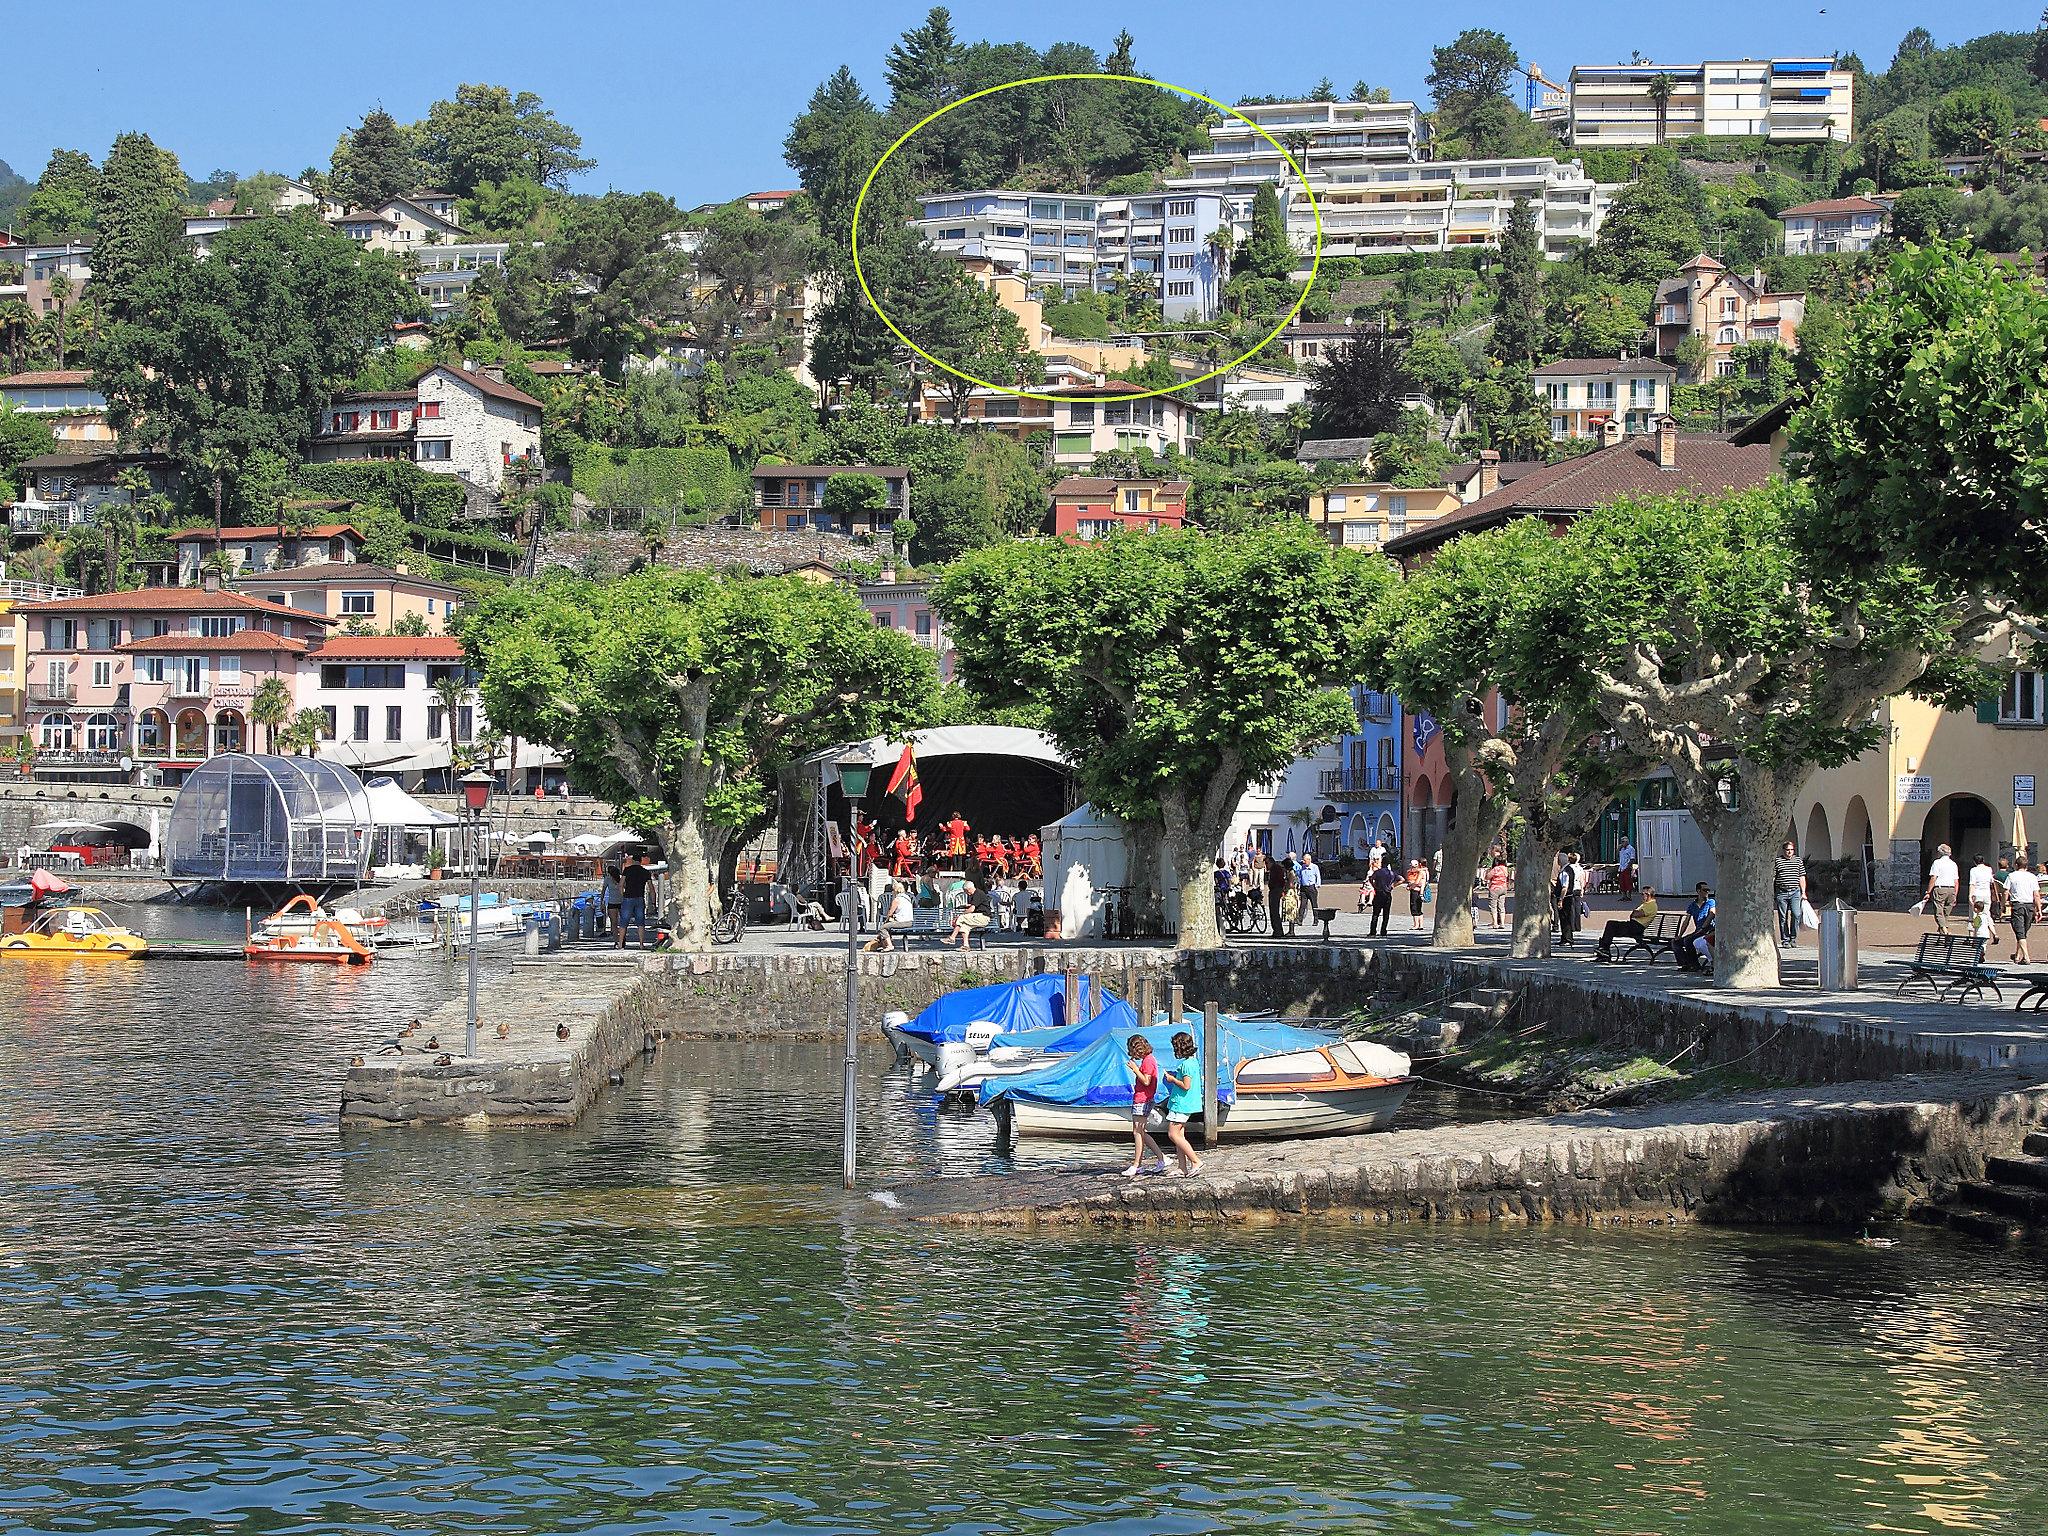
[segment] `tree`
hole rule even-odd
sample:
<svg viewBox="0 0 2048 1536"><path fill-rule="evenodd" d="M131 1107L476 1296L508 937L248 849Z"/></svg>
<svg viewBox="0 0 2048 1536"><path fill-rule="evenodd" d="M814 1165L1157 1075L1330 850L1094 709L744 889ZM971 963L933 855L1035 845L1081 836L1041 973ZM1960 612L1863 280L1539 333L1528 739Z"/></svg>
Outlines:
<svg viewBox="0 0 2048 1536"><path fill-rule="evenodd" d="M1604 603L1582 626L1583 658L1599 711L1625 744L1672 769L1676 788L1714 852L1717 877L1717 973L1734 988L1774 987L1780 980L1771 908L1771 862L1801 785L1814 769L1846 763L1881 739L1874 715L1882 701L1907 692L1956 707L1984 694L1990 678L1975 656L2000 628L1991 606L1933 589L1920 569L1898 563L1847 564L1825 548L1827 520L1804 489L1781 482L1738 494L1618 502L1584 517L1567 534L1599 576Z"/></svg>
<svg viewBox="0 0 2048 1536"><path fill-rule="evenodd" d="M561 750L577 783L610 802L621 822L654 836L671 867L676 943L693 951L709 944L710 887L735 839L768 815L778 773L819 748L920 722L933 704L936 681L930 654L911 637L872 623L851 590L792 578L729 578L660 566L602 584L564 577L498 590L465 610L459 622L467 648L482 670L481 693L491 719L501 728Z"/></svg>
<svg viewBox="0 0 2048 1536"><path fill-rule="evenodd" d="M319 708L307 707L298 710L278 734L273 745L280 745L293 755L313 755L317 753L320 743L331 736L325 714Z"/></svg>
<svg viewBox="0 0 2048 1536"><path fill-rule="evenodd" d="M1947 590L1984 593L2015 603L2028 615L2048 614L2048 488L2040 469L2048 460L2048 425L2040 405L2048 395L2048 294L2031 277L1971 248L1938 244L1897 254L1825 362L1812 398L1791 423L1791 441L1812 484L1828 548L1837 559L1859 569L1893 560L1910 562Z"/></svg>
<svg viewBox="0 0 2048 1536"><path fill-rule="evenodd" d="M613 191L573 206L558 239L548 244L548 260L568 299L567 323L571 350L577 358L597 362L610 378L621 377L626 357L648 344L657 328L683 303L688 257L668 239L684 220L668 197L652 192L633 194Z"/></svg>
<svg viewBox="0 0 2048 1536"><path fill-rule="evenodd" d="M500 85L462 84L451 101L434 102L426 119L413 128L422 170L437 188L461 196L471 196L482 183L501 183L522 175L546 187L565 188L572 175L594 168L596 161L580 155L581 137L546 109L539 95L524 90L515 95Z"/></svg>
<svg viewBox="0 0 2048 1536"><path fill-rule="evenodd" d="M97 234L92 253L93 288L110 318L118 320L126 316L133 288L144 275L171 265L185 256L183 205L184 178L174 154L157 147L145 133L124 133L116 138L97 182L95 199Z"/></svg>
<svg viewBox="0 0 2048 1536"><path fill-rule="evenodd" d="M1402 397L1415 387L1398 344L1389 337L1356 336L1327 351L1312 372L1307 398L1316 434L1325 437L1370 437L1388 429L1400 418Z"/></svg>
<svg viewBox="0 0 2048 1536"><path fill-rule="evenodd" d="M950 14L945 7L932 7L921 25L904 33L900 41L889 49L885 62L885 76L892 90L890 112L907 127L958 95L957 79L961 49L952 29Z"/></svg>
<svg viewBox="0 0 2048 1536"><path fill-rule="evenodd" d="M1656 108L1657 118L1655 141L1659 145L1664 144L1668 136L1668 107L1675 83L1670 75L1661 72L1652 79L1647 90Z"/></svg>
<svg viewBox="0 0 2048 1536"><path fill-rule="evenodd" d="M1495 296L1494 325L1488 351L1507 368L1525 368L1534 362L1542 333L1544 262L1534 209L1525 197L1516 197L1502 235L1501 268Z"/></svg>
<svg viewBox="0 0 2048 1536"><path fill-rule="evenodd" d="M49 423L42 416L20 410L8 401L0 400L0 482L11 481L19 465L28 459L55 451L55 439Z"/></svg>
<svg viewBox="0 0 2048 1536"><path fill-rule="evenodd" d="M405 130L381 106L364 115L357 127L344 136L331 161L330 187L335 197L351 208L377 209L393 198L419 190L422 181L420 161Z"/></svg>
<svg viewBox="0 0 2048 1536"><path fill-rule="evenodd" d="M90 156L78 150L54 150L34 189L21 204L17 214L17 233L32 242L89 234L93 230L99 199L99 171Z"/></svg>
<svg viewBox="0 0 2048 1536"><path fill-rule="evenodd" d="M1304 752L1343 733L1353 714L1344 687L1355 670L1353 635L1392 578L1385 563L1333 547L1302 523L1277 521L1238 534L1121 532L1093 543L1015 542L976 552L949 569L934 597L955 641L959 675L990 707L1030 703L1044 708L1049 733L1077 767L1082 790L1098 806L1162 834L1179 903L1179 943L1188 949L1219 946L1209 870L1233 814L1248 785L1279 772Z"/></svg>
<svg viewBox="0 0 2048 1536"><path fill-rule="evenodd" d="M783 143L785 161L798 173L801 185L817 208L820 225L830 239L843 246L848 237L853 206L866 176L886 146L882 118L849 69L842 64L813 94L805 112L796 119Z"/></svg>
<svg viewBox="0 0 2048 1536"><path fill-rule="evenodd" d="M251 694L248 719L265 730L265 752L275 753L280 731L292 718L293 699L290 687L283 678L274 675L264 679Z"/></svg>
<svg viewBox="0 0 2048 1536"><path fill-rule="evenodd" d="M867 520L868 516L883 509L887 505L888 487L880 477L866 474L840 474L827 479L821 502L822 510L848 521L850 527Z"/></svg>
<svg viewBox="0 0 2048 1536"><path fill-rule="evenodd" d="M1261 182L1255 190L1251 213L1251 230L1244 252L1243 270L1250 276L1272 279L1285 279L1293 269L1296 254L1287 233L1285 218L1277 195L1270 182Z"/></svg>
<svg viewBox="0 0 2048 1536"><path fill-rule="evenodd" d="M1616 196L1596 242L1587 253L1587 265L1595 274L1625 283L1657 284L1702 249L1697 183L1681 167L1668 170L1648 169Z"/></svg>
<svg viewBox="0 0 2048 1536"><path fill-rule="evenodd" d="M1471 138L1474 126L1498 127L1497 123L1487 122L1484 115L1497 104L1513 109L1504 97L1519 62L1515 51L1504 35L1490 29L1474 28L1461 32L1451 43L1435 48L1426 82L1437 109L1436 120L1438 138ZM1469 146L1478 154L1490 153L1491 145Z"/></svg>
<svg viewBox="0 0 2048 1536"><path fill-rule="evenodd" d="M1892 205L1889 233L1894 241L1923 245L1952 237L1960 232L1964 220L1963 195L1952 183L1911 188L1899 193Z"/></svg>
<svg viewBox="0 0 2048 1536"><path fill-rule="evenodd" d="M2012 101L1996 88L1969 86L1947 93L1928 112L1927 127L1934 150L1946 154L1984 154L2011 133L2016 118Z"/></svg>
<svg viewBox="0 0 2048 1536"><path fill-rule="evenodd" d="M887 303L907 335L925 351L960 373L932 370L947 397L956 427L961 424L977 385L961 373L999 386L1032 387L1043 383L1044 367L1014 314L948 257L922 247L896 266L887 285Z"/></svg>
<svg viewBox="0 0 2048 1536"><path fill-rule="evenodd" d="M352 377L398 319L415 312L420 301L397 263L304 215L256 220L221 233L203 262L188 255L141 275L130 290L126 315L108 326L93 347L94 385L108 400L112 424L141 445L167 451L194 482L234 482L238 467L262 450L296 461L317 409L336 385Z"/></svg>

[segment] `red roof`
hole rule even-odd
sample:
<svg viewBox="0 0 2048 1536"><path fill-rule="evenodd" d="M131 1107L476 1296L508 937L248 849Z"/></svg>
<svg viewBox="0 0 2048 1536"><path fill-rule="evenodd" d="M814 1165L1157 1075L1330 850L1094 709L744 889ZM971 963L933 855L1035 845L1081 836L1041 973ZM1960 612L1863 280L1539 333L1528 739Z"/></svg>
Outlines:
<svg viewBox="0 0 2048 1536"><path fill-rule="evenodd" d="M190 652L203 653L265 653L299 655L311 649L309 642L263 630L245 629L231 636L219 637L172 635L138 638L113 647L119 652L157 654Z"/></svg>
<svg viewBox="0 0 2048 1536"><path fill-rule="evenodd" d="M1190 482L1147 479L1132 479L1126 480L1109 477L1068 476L1054 486L1052 493L1055 497L1110 494L1119 489L1150 486L1165 494L1185 497L1190 487Z"/></svg>
<svg viewBox="0 0 2048 1536"><path fill-rule="evenodd" d="M1456 512L1386 542L1385 552L1398 557L1435 548L1457 536L1501 526L1518 516L1539 514L1565 519L1631 496L1748 489L1766 482L1778 468L1777 453L1767 444L1739 444L1719 436L1679 433L1675 437L1673 469L1659 467L1657 435L1636 436L1584 456L1541 467Z"/></svg>
<svg viewBox="0 0 2048 1536"><path fill-rule="evenodd" d="M24 614L57 616L136 613L177 614L228 613L259 614L274 618L283 615L309 623L334 624L339 620L254 599L235 592L194 587L155 587L98 594L21 605L16 611Z"/></svg>
<svg viewBox="0 0 2048 1536"><path fill-rule="evenodd" d="M88 370L67 370L31 371L0 378L0 388L79 387L88 384L91 375Z"/></svg>
<svg viewBox="0 0 2048 1536"><path fill-rule="evenodd" d="M485 373L482 369L468 370L449 365L440 365L428 371L448 374L474 387L484 394L515 404L524 405L538 412L543 410L542 403L524 392Z"/></svg>
<svg viewBox="0 0 2048 1536"><path fill-rule="evenodd" d="M458 662L465 657L461 640L451 636L342 636L329 637L313 649L312 654L320 661L349 660L420 660Z"/></svg>
<svg viewBox="0 0 2048 1536"><path fill-rule="evenodd" d="M1780 219L1801 215L1817 216L1852 213L1886 213L1885 206L1862 196L1817 201L1786 208L1779 215Z"/></svg>
<svg viewBox="0 0 2048 1536"><path fill-rule="evenodd" d="M789 199L799 194L794 190L774 190L747 193L740 201L755 201L769 199Z"/></svg>
<svg viewBox="0 0 2048 1536"><path fill-rule="evenodd" d="M278 525L230 526L223 529L222 540L273 539L288 537L326 539L347 533L361 539L361 531L349 523L311 525L295 530L285 530ZM171 542L201 541L214 542L214 532L210 527L182 531L169 536Z"/></svg>
<svg viewBox="0 0 2048 1536"><path fill-rule="evenodd" d="M1563 359L1535 367L1532 371L1533 377L1572 377L1614 374L1642 374L1677 375L1677 368L1655 358L1638 357L1634 358L1589 358Z"/></svg>

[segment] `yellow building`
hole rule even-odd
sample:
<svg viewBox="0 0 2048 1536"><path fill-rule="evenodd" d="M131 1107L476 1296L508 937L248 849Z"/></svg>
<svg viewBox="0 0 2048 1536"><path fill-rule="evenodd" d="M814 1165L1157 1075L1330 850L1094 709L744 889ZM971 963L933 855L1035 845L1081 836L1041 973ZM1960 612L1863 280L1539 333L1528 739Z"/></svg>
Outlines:
<svg viewBox="0 0 2048 1536"><path fill-rule="evenodd" d="M1381 481L1330 485L1309 494L1308 516L1336 546L1375 550L1391 540L1463 507L1458 492L1448 487L1402 488Z"/></svg>
<svg viewBox="0 0 2048 1536"><path fill-rule="evenodd" d="M15 598L0 598L0 748L10 749L22 732L24 724L24 688L27 675L27 622L14 614Z"/></svg>
<svg viewBox="0 0 2048 1536"><path fill-rule="evenodd" d="M1852 763L1812 775L1796 802L1792 822L1803 855L1810 859L1860 859L1864 865L1866 892L1909 902L1919 896L1937 845L1947 843L1964 869L1980 855L1994 864L2001 855L2042 853L2034 805L2037 786L2048 789L2048 674L2024 670L2008 678L1999 698L1970 710L1946 712L1913 698L1893 698L1877 712L1884 740Z"/></svg>

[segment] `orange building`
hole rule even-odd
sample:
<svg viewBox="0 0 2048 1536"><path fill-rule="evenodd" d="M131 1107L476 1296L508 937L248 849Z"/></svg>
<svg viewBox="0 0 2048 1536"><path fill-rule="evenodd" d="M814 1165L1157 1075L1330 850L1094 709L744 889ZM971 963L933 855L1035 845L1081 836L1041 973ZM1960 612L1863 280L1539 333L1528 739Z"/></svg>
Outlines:
<svg viewBox="0 0 2048 1536"><path fill-rule="evenodd" d="M1121 527L1149 531L1185 526L1189 482L1072 476L1061 481L1053 488L1052 533L1057 537L1071 541L1093 541Z"/></svg>

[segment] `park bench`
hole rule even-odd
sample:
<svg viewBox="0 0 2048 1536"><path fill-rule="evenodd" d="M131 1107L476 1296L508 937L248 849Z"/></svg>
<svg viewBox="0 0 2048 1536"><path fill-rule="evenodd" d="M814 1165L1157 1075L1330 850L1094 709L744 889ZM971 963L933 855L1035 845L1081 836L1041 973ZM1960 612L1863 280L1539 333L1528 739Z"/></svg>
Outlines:
<svg viewBox="0 0 2048 1536"><path fill-rule="evenodd" d="M2015 1011L2041 1011L2048 1006L2048 970L2035 970L2016 974L2008 973L2015 980L2023 979L2026 983L2025 989L2015 1003Z"/></svg>
<svg viewBox="0 0 2048 1536"><path fill-rule="evenodd" d="M1971 1001L1988 991L1995 1000L2003 1001L1996 973L1984 964L1984 942L1966 934L1922 934L1913 960L1908 963L1907 973L1896 989L1896 995L1904 995L1916 985L1925 984L1937 998L1953 1001Z"/></svg>
<svg viewBox="0 0 2048 1536"><path fill-rule="evenodd" d="M1677 957L1677 946L1691 934L1692 926L1689 915L1683 910L1658 912L1642 935L1631 937L1625 947L1618 947L1619 952L1614 956L1614 963L1623 964L1639 952L1653 965L1660 954L1669 953L1675 964Z"/></svg>

